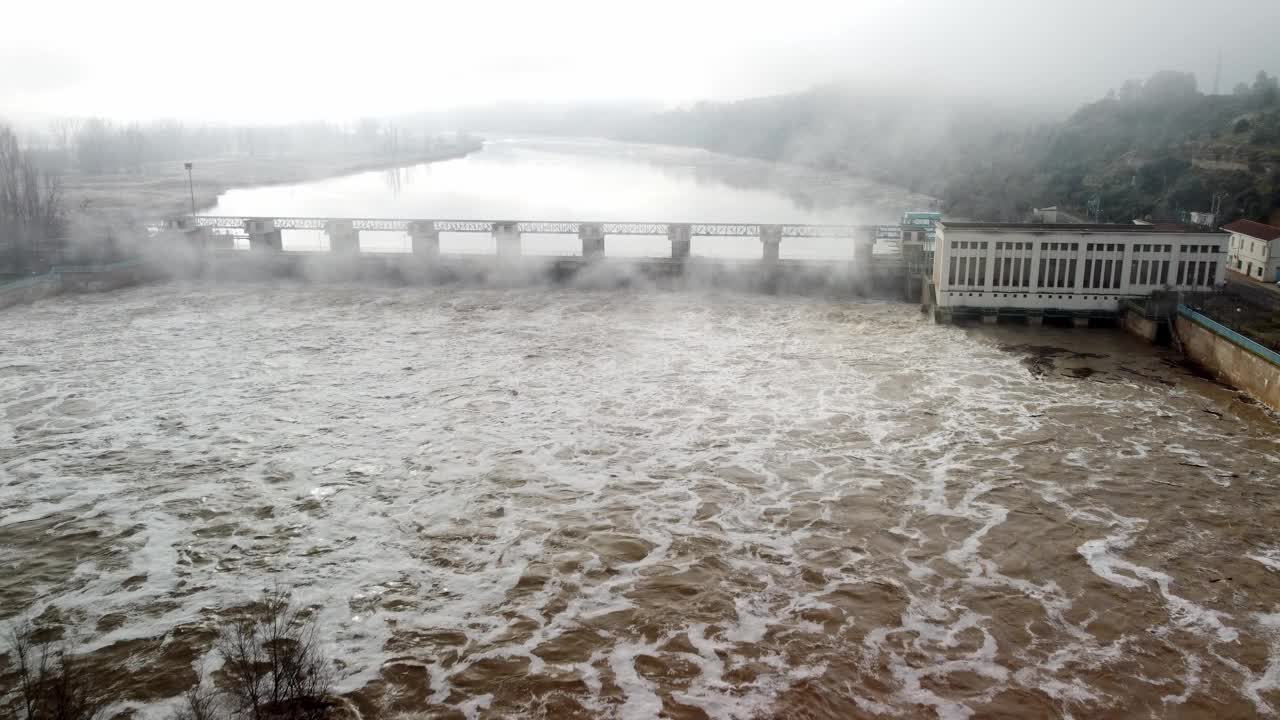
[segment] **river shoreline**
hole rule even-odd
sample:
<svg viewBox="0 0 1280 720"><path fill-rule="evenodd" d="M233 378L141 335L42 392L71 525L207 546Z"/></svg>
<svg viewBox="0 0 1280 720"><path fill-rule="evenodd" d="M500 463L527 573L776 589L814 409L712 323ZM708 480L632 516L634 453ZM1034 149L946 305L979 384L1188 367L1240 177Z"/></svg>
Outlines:
<svg viewBox="0 0 1280 720"><path fill-rule="evenodd" d="M422 153L387 155L371 153L333 153L310 155L289 155L225 157L194 159L191 188L182 162L149 164L139 173L104 175L70 175L63 178L67 206L74 212L112 217L124 216L146 219L190 213L192 190L198 212L214 207L221 195L233 188L253 188L320 180L367 172L462 158L483 148L483 142L476 141L469 144Z"/></svg>

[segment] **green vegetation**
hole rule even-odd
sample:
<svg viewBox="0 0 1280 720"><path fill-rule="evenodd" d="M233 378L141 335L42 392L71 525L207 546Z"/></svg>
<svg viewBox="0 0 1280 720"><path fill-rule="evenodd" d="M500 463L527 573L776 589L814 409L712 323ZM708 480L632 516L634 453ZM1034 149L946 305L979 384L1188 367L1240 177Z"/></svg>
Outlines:
<svg viewBox="0 0 1280 720"><path fill-rule="evenodd" d="M1210 96L1199 93L1192 75L1163 71L1144 83L1131 82L1102 100L1083 107L1061 125L1041 131L1019 149L1034 158L1030 164L1004 158L951 181L943 196L950 210L958 214L1008 219L1007 201L994 195L1013 194L1014 213L1026 211L1031 205L1056 205L1084 209L1094 200L1101 219L1124 223L1136 218L1171 221L1183 220L1189 211L1209 211L1219 193L1224 218L1246 217L1266 221L1280 208L1280 99L1276 78L1260 73L1252 88L1239 87L1233 95Z"/></svg>
<svg viewBox="0 0 1280 720"><path fill-rule="evenodd" d="M1255 302L1237 293L1232 293L1229 288L1228 293L1200 298L1193 305L1200 312L1218 322L1272 350L1280 351L1280 310Z"/></svg>
<svg viewBox="0 0 1280 720"><path fill-rule="evenodd" d="M661 113L608 133L617 138L697 146L731 154L798 163L875 178L940 198L948 215L995 221L1026 220L1034 207L1056 205L1083 215L1096 202L1095 218L1124 223L1139 218L1173 222L1191 211L1209 212L1218 194L1223 220L1244 217L1267 221L1280 211L1280 92L1276 78L1261 71L1252 85L1239 85L1231 95L1204 95L1190 74L1161 71L1145 82L1131 81L1101 100L1084 106L1063 122L1048 122L1026 114L927 99L877 98L830 86L799 94L720 104L705 103L683 111Z"/></svg>

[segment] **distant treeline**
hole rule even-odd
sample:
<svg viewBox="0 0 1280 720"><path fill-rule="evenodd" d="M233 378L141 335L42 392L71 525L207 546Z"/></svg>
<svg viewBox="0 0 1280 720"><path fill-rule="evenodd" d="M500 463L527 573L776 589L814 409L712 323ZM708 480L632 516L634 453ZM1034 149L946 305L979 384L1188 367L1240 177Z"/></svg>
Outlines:
<svg viewBox="0 0 1280 720"><path fill-rule="evenodd" d="M1010 136L991 147L991 163L973 166L950 179L941 196L952 213L982 218L1019 219L1033 206L1058 205L1085 211L1092 206L1101 219L1126 223L1136 218L1179 221L1193 211L1209 212L1218 196L1221 220L1244 217L1271 222L1280 210L1280 90L1275 77L1260 72L1252 86L1239 85L1231 95L1206 95L1199 92L1193 75L1163 71L1143 83L1131 81L1102 100L1082 107L1065 122Z"/></svg>
<svg viewBox="0 0 1280 720"><path fill-rule="evenodd" d="M1144 82L1132 81L1067 117L1018 107L1018 101L966 103L925 93L886 95L831 85L799 93L724 103L701 103L685 109L662 112L650 108L601 105L550 107L497 106L436 116L435 120L473 129L590 136L697 147L740 156L795 163L876 179L937 197L950 216L996 221L1026 220L1034 208L1054 205L1109 221L1128 222L1136 218L1177 221L1190 211L1209 211L1218 195L1223 218L1248 217L1266 221L1280 210L1280 101L1276 78L1260 71L1252 84L1239 84L1230 95L1201 94L1191 73L1160 72ZM1052 84L1033 92L1053 92ZM1028 96L1028 106L1042 99Z"/></svg>
<svg viewBox="0 0 1280 720"><path fill-rule="evenodd" d="M1145 82L1131 81L1098 102L1087 104L1063 122L1046 122L1015 112L930 99L876 98L837 88L723 104L702 104L687 110L664 113L614 132L615 137L695 146L738 155L793 162L872 177L940 198L950 215L995 221L1025 220L1034 207L1059 205L1109 221L1128 222L1136 218L1177 221L1191 211L1209 211L1218 194L1223 216L1269 220L1280 210L1280 93L1276 77L1260 72L1252 85L1239 84L1231 95L1204 95L1191 74L1161 71Z"/></svg>
<svg viewBox="0 0 1280 720"><path fill-rule="evenodd" d="M236 155L261 156L334 152L396 154L431 152L442 141L440 133L423 128L410 128L387 121L367 119L352 125L313 123L272 126L193 126L174 121L146 123L116 123L100 118L54 120L43 132L24 132L25 149L45 171L52 173L78 172L96 174L141 172L147 164Z"/></svg>
<svg viewBox="0 0 1280 720"><path fill-rule="evenodd" d="M353 162L362 162L372 154L398 163L470 146L477 141L468 135L386 121L367 120L351 126L314 123L268 127L190 126L175 122L118 124L97 118L53 121L44 131L27 131L20 136L10 127L0 122L0 276L43 271L55 263L78 259L84 262L111 260L118 251L114 241L117 218L90 210L86 202L77 205L64 194L64 179L68 174L103 175L122 173L145 174L154 163L167 163L170 167L162 173L151 167L152 176L162 176L182 161L232 156L276 156L295 155L314 158L332 154L354 154Z"/></svg>
<svg viewBox="0 0 1280 720"><path fill-rule="evenodd" d="M62 202L62 188L57 176L42 172L30 154L24 151L11 128L0 124L0 273L6 269L25 272L35 260L33 253L42 247L52 238L62 237L66 222L66 216Z"/></svg>

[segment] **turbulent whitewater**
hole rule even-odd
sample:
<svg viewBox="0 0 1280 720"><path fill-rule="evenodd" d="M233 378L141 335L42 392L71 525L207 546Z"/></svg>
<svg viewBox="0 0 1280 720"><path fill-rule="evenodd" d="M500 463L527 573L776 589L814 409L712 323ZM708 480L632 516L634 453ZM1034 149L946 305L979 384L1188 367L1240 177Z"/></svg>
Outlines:
<svg viewBox="0 0 1280 720"><path fill-rule="evenodd" d="M0 617L62 625L78 647L122 676L121 702L157 718L194 677L218 614L278 585L321 610L323 635L347 703L362 714L417 712L428 716L593 718L1108 717L1253 717L1280 713L1280 426L1260 409L1117 332L934 327L909 305L694 293L291 287L156 288L56 299L0 313Z"/></svg>

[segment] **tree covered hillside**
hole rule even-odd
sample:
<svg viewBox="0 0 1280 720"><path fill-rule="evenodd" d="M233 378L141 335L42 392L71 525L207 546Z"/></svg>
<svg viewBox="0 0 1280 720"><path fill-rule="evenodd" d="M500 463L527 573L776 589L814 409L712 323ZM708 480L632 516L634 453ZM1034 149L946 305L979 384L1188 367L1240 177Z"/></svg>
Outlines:
<svg viewBox="0 0 1280 720"><path fill-rule="evenodd" d="M1014 219L1032 206L1054 204L1085 210L1093 204L1103 220L1126 222L1135 218L1178 221L1188 211L1209 211L1217 194L1225 218L1245 217L1268 221L1280 210L1280 93L1276 78L1260 72L1253 86L1240 85L1232 95L1209 96L1198 92L1192 75L1164 72L1143 83L1131 82L1102 100L1083 107L1062 124L1022 135L1007 148L992 147L992 159L950 179L942 195L950 212L987 219Z"/></svg>
<svg viewBox="0 0 1280 720"><path fill-rule="evenodd" d="M1193 75L1162 71L1145 82L1130 81L1104 99L1081 108L1064 121L1047 121L1044 117L982 104L964 104L928 98L872 97L850 90L828 87L797 94L725 103L703 103L686 110L654 114L606 133L624 139L690 145L738 155L793 162L875 178L938 197L949 215L1008 222L1027 218L1032 208L1057 205L1085 214L1092 204L1101 220L1128 222L1135 218L1176 221L1189 211L1208 211L1219 194L1223 216L1273 220L1280 209L1280 96L1276 78L1260 72L1252 85L1239 85L1232 94L1209 96L1198 91Z"/></svg>

